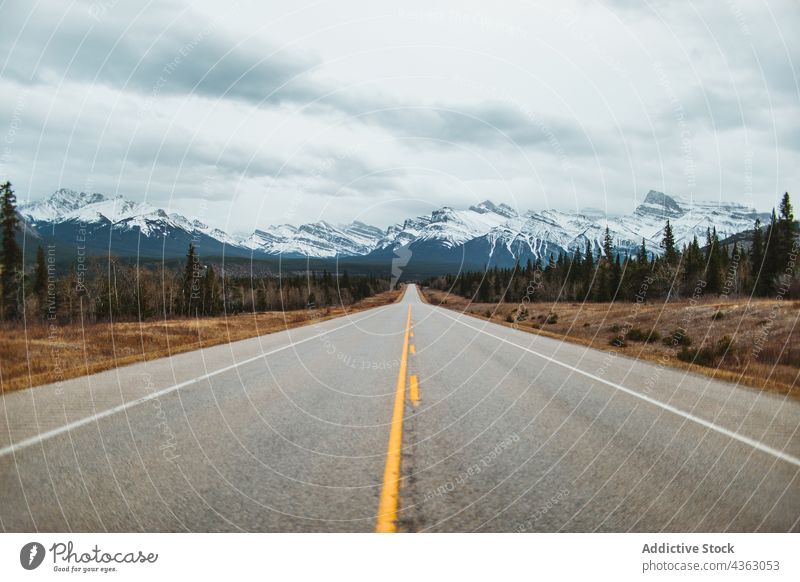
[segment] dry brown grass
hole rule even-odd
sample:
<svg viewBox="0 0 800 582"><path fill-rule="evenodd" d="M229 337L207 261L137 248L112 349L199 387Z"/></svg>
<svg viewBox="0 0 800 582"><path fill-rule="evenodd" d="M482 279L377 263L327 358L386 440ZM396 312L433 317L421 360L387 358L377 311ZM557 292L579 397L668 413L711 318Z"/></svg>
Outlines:
<svg viewBox="0 0 800 582"><path fill-rule="evenodd" d="M512 322L508 320L515 318L520 305L505 303L498 304L472 303L463 298L426 288L423 292L429 302L518 329L605 350L614 350L632 357L662 362L723 380L731 381L800 398L800 329L795 325L800 307L800 301L776 301L771 299L737 300L730 299L716 300L704 299L693 304L687 301L636 304L630 303L531 303L526 306L528 313L524 320ZM733 341L726 355L708 365L679 361L676 353L681 347L664 344L663 338L669 337L678 326L685 328L692 342L688 349L716 346L726 335ZM624 347L611 346L611 341L621 333L636 328L646 338L653 329L662 337L655 341L632 340L639 334L627 332ZM776 318L772 314L776 304L780 309ZM760 336L760 353L754 350ZM772 321L766 336L761 332Z"/></svg>
<svg viewBox="0 0 800 582"><path fill-rule="evenodd" d="M59 325L51 329L44 325L3 327L0 331L0 391L9 391L64 380L137 362L147 361L197 349L240 340L322 321L395 302L401 297L401 291L390 291L376 295L346 308L342 307L251 314L193 319L178 319L157 321Z"/></svg>

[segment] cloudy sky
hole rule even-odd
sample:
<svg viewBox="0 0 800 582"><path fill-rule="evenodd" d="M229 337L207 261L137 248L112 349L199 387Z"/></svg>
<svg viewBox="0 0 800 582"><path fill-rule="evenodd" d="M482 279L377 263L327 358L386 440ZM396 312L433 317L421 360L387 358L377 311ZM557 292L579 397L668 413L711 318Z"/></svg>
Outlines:
<svg viewBox="0 0 800 582"><path fill-rule="evenodd" d="M631 211L650 188L701 200L737 201L768 210L783 191L797 192L800 181L800 6L796 0L741 0L674 2L647 0L602 0L482 2L284 1L175 2L7 0L0 5L0 147L0 178L14 182L20 200L40 199L60 187L118 195L175 210L237 233L286 222L362 220L382 226L445 205L464 207L487 198L520 209L601 209L611 214Z"/></svg>

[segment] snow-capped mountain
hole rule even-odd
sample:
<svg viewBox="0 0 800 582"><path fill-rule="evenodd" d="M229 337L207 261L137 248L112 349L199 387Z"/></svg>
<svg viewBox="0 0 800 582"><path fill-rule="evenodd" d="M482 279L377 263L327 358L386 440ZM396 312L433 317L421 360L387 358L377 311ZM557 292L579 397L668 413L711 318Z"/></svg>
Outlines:
<svg viewBox="0 0 800 582"><path fill-rule="evenodd" d="M41 232L73 244L79 239L92 249L124 255L174 257L184 255L191 240L204 255L251 256L273 256L328 258L365 255L375 249L377 242L386 234L382 229L359 222L338 226L323 221L299 226L284 225L256 231L247 238L234 237L220 229L211 227L202 221L144 203L133 202L120 197L108 198L98 193L89 194L61 188L48 198L20 206L19 212L33 232Z"/></svg>
<svg viewBox="0 0 800 582"><path fill-rule="evenodd" d="M662 252L660 245L666 220L670 220L678 245L690 242L693 236L704 242L707 229L714 227L722 238L750 229L757 217L766 220L767 214L758 214L754 209L735 203L696 202L650 190L640 205L630 215L607 217L594 210L584 213L573 213L556 210L530 211L520 215L506 205L496 206L489 201L460 212L447 207L422 217L406 220L402 227L392 227L378 244L378 250L394 250L401 246L408 246L412 250L422 250L432 243L444 249L451 249L466 245L471 249L482 249L489 261L501 264L513 263L517 259L542 258L579 248L582 252L588 243L599 253L607 225L618 252L630 252L638 248L644 238L648 250L658 255ZM466 253L465 259L472 259L472 253Z"/></svg>
<svg viewBox="0 0 800 582"><path fill-rule="evenodd" d="M55 224L72 223L81 223L88 226L109 223L117 230L128 231L138 230L144 237L165 236L173 229L180 229L190 233L198 232L211 237L223 243L234 243L235 239L219 229L213 228L196 219L191 220L177 213L170 213L146 203L138 203L129 201L120 196L108 198L99 193L90 194L64 189L60 189L47 199L21 206L19 212L34 226L44 223Z"/></svg>
<svg viewBox="0 0 800 582"><path fill-rule="evenodd" d="M281 255L293 257L329 258L339 256L356 256L365 255L372 251L384 233L381 229L357 221L345 226L336 226L324 221L307 224L296 227L286 224L273 227L266 231L257 230L241 243L244 247L270 255Z"/></svg>
<svg viewBox="0 0 800 582"><path fill-rule="evenodd" d="M643 239L650 252L658 254L666 220L670 220L678 244L688 243L696 235L703 243L707 228L716 227L719 237L723 238L751 229L756 218L767 220L767 216L738 203L698 202L651 190L632 214L610 217L591 209L578 213L555 210L529 211L521 214L505 204L496 205L489 200L462 210L444 207L429 214L408 219L385 230L359 222L337 225L322 221L296 226L286 224L255 231L247 237L236 237L201 221L143 203L62 189L46 199L21 206L19 211L29 229L50 238L73 241L82 228L90 249L122 255L172 257L182 257L191 240L205 256L315 258L361 257L379 261L393 257L398 249L405 247L412 251L412 261L438 266L442 269L472 267L489 264L508 265L517 260L541 258L579 248L583 251L588 243L599 253L607 225L619 252L634 251Z"/></svg>
<svg viewBox="0 0 800 582"><path fill-rule="evenodd" d="M378 243L377 249L396 248L410 243L433 242L447 248L452 248L488 234L492 229L518 217L516 211L504 204L497 206L488 200L478 205L470 207L466 210L455 210L449 207L444 207L428 215L406 220L402 226L390 227L385 235Z"/></svg>
<svg viewBox="0 0 800 582"><path fill-rule="evenodd" d="M61 248L69 254L82 250L98 253L111 253L121 256L138 256L171 258L184 255L190 241L210 254L220 254L229 247L233 254L246 254L236 239L223 231L197 220L144 203L133 202L120 197L108 198L99 193L89 194L61 188L48 198L22 205L18 209L27 226L44 239L62 243Z"/></svg>

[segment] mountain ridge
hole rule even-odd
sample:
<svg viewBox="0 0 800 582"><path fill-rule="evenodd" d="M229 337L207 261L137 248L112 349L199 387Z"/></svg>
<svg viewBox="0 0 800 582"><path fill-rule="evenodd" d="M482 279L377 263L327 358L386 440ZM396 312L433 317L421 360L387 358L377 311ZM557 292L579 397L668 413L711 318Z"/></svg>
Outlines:
<svg viewBox="0 0 800 582"><path fill-rule="evenodd" d="M103 243L96 250L139 256L180 257L191 240L206 255L329 259L348 257L386 257L405 247L435 263L437 259L452 261L461 255L470 261L485 264L499 264L585 249L587 244L599 253L607 225L615 243L615 252L630 253L640 246L643 238L649 251L657 255L665 221L670 219L678 244L689 242L693 236L704 237L707 228L715 227L722 238L751 229L756 218L766 219L768 215L736 202L724 203L690 200L651 189L632 213L618 216L606 216L591 208L586 213L547 209L521 213L505 204L495 204L490 199L461 210L447 205L424 215L409 218L383 229L358 221L343 225L320 221L298 225L284 224L256 230L248 236L233 236L196 218L191 218L142 202L133 202L118 196L110 198L98 193L85 193L61 188L48 198L22 205L18 209L30 233L50 233L50 238L69 239L81 227Z"/></svg>

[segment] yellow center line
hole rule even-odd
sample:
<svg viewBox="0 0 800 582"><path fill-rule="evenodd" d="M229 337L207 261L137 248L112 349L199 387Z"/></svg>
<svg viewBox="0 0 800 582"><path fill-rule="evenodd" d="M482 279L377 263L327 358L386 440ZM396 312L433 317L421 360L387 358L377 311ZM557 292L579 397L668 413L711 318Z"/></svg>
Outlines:
<svg viewBox="0 0 800 582"><path fill-rule="evenodd" d="M413 344L410 345L410 350L411 354L415 355L416 354L415 345Z"/></svg>
<svg viewBox="0 0 800 582"><path fill-rule="evenodd" d="M404 414L405 394L411 320L411 305L409 305L399 373L397 378L395 398L390 431L383 482L380 498L376 523L376 533L393 533L397 531L397 513L399 501L399 489L403 418Z"/></svg>
<svg viewBox="0 0 800 582"><path fill-rule="evenodd" d="M409 379L410 383L409 397L413 405L417 406L419 399L419 386L418 379L417 375L411 375Z"/></svg>

